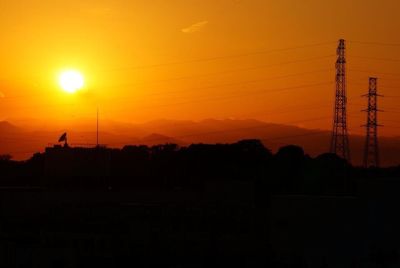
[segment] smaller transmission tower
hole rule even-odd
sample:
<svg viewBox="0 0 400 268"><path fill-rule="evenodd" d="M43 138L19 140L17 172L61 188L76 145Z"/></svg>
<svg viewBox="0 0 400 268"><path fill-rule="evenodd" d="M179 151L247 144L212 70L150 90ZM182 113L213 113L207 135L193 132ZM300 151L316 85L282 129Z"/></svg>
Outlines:
<svg viewBox="0 0 400 268"><path fill-rule="evenodd" d="M347 104L346 79L346 69L345 46L345 40L341 39L338 46L337 50L336 73L336 79L335 98L334 111L333 126L330 149L330 153L334 153L350 162L350 155L349 142L347 128L347 117L346 108Z"/></svg>
<svg viewBox="0 0 400 268"><path fill-rule="evenodd" d="M364 164L363 162L365 168L374 167L379 167L380 164L379 159L378 136L377 129L379 125L377 117L378 110L377 105L377 97L382 95L377 95L377 78L372 78L372 76L369 80L369 91L367 95L363 95L368 98L368 108L363 111L367 112L367 121L365 126L366 128L366 138L364 156Z"/></svg>

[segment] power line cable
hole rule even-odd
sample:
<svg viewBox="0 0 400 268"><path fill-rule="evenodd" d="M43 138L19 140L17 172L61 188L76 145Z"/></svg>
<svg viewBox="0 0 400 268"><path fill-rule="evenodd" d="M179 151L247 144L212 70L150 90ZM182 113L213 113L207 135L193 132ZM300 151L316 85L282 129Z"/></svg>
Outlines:
<svg viewBox="0 0 400 268"><path fill-rule="evenodd" d="M288 87L271 89L272 90L259 90L242 94L230 95L215 96L215 97L199 99L188 101L174 103L155 105L145 106L140 109L148 109L165 107L182 105L195 103L199 103L211 101L225 100L232 99L240 97L244 97L272 93L287 91L298 89L303 89L308 88L325 85L331 85L333 82L324 82L322 83L308 84L297 86ZM37 109L45 107L59 107L62 105L39 105L41 106L29 107L24 107L18 109L20 110L30 110ZM201 87L190 89L185 90L194 90L214 88L217 86L211 86L209 87ZM127 97L119 99L121 104L121 101L129 101L133 98L125 98ZM121 107L117 107L117 109L125 109L127 108ZM64 106L72 106L68 104L63 105ZM235 83L231 83L228 85L232 85ZM117 101L114 98L113 102ZM227 85L222 85L225 86ZM114 110L116 109L111 109Z"/></svg>
<svg viewBox="0 0 400 268"><path fill-rule="evenodd" d="M400 62L400 59L387 58L383 58L369 57L363 56L353 55L349 57L352 58L356 58L369 60L380 61L385 61L396 62Z"/></svg>
<svg viewBox="0 0 400 268"><path fill-rule="evenodd" d="M400 73L381 72L377 71L379 72L368 70L362 70L349 68L348 71L353 72L358 72L372 74L384 75L395 76L400 76Z"/></svg>
<svg viewBox="0 0 400 268"><path fill-rule="evenodd" d="M300 49L309 48L333 44L336 42L321 42L323 43L318 43L291 47L285 48L272 49L256 51L252 52L222 56L203 58L188 60L179 61L163 63L144 65L139 66L125 67L109 69L106 71L115 70L127 70L138 69L151 68L168 66L175 65L204 62L235 58L244 57L255 55L266 54L277 52L281 52Z"/></svg>
<svg viewBox="0 0 400 268"><path fill-rule="evenodd" d="M388 46L399 47L400 45L400 43L392 43L376 42L361 41L351 40L345 40L348 42L358 44L366 45L383 46Z"/></svg>

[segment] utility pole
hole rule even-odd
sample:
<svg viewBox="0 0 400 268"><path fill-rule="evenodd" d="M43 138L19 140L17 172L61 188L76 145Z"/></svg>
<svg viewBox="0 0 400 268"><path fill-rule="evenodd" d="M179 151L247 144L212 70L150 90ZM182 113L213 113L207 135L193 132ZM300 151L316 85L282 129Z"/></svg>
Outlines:
<svg viewBox="0 0 400 268"><path fill-rule="evenodd" d="M365 125L363 125L366 129L366 139L364 153L364 159L363 164L365 168L374 167L379 167L380 165L379 153L378 140L378 135L377 131L379 124L378 125L377 112L378 114L377 102L378 97L382 95L377 94L377 78L371 77L369 79L369 93L363 96L368 97L368 105L367 109L362 111L367 112L367 121Z"/></svg>
<svg viewBox="0 0 400 268"><path fill-rule="evenodd" d="M331 153L334 153L350 162L350 152L348 135L347 128L347 118L346 107L347 103L346 88L346 69L345 46L345 40L341 39L338 46L337 50L336 73L336 82L335 99L334 110L333 127L331 139L330 150Z"/></svg>

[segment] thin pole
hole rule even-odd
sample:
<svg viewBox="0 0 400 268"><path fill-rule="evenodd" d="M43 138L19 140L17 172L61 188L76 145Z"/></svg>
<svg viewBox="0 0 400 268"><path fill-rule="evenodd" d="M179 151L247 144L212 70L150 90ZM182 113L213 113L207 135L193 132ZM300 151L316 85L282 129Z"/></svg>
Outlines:
<svg viewBox="0 0 400 268"><path fill-rule="evenodd" d="M99 146L99 110L97 106L97 123L96 138L96 142L98 148Z"/></svg>

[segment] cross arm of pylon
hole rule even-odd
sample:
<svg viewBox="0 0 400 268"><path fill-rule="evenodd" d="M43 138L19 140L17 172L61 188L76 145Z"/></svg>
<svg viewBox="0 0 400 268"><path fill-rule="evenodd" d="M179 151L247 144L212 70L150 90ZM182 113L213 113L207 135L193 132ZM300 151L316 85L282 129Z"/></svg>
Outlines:
<svg viewBox="0 0 400 268"><path fill-rule="evenodd" d="M380 127L384 127L384 125L378 124L371 124L367 125L369 124L363 124L365 125L360 125L360 127L375 126Z"/></svg>
<svg viewBox="0 0 400 268"><path fill-rule="evenodd" d="M367 97L371 96L384 97L384 95L373 93L366 93L368 94L359 95L362 97Z"/></svg>

